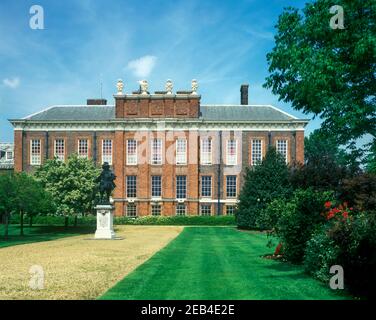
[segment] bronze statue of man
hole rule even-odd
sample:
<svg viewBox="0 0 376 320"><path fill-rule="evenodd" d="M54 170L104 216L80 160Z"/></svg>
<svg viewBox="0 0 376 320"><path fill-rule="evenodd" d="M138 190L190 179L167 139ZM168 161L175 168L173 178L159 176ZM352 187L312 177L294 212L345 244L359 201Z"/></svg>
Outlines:
<svg viewBox="0 0 376 320"><path fill-rule="evenodd" d="M110 197L112 192L116 186L114 182L116 178L114 174L110 169L109 163L105 162L102 167L102 171L100 175L95 182L99 183L100 200L100 204L110 204Z"/></svg>

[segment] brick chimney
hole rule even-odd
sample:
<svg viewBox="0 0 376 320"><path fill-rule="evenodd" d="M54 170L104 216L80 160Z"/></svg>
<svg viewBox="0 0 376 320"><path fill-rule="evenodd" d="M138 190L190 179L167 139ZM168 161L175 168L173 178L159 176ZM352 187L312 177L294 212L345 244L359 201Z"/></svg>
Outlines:
<svg viewBox="0 0 376 320"><path fill-rule="evenodd" d="M97 105L107 105L107 100L105 99L87 99L87 104L88 106Z"/></svg>
<svg viewBox="0 0 376 320"><path fill-rule="evenodd" d="M241 96L241 105L248 105L248 91L249 85L247 84L242 84L240 88Z"/></svg>

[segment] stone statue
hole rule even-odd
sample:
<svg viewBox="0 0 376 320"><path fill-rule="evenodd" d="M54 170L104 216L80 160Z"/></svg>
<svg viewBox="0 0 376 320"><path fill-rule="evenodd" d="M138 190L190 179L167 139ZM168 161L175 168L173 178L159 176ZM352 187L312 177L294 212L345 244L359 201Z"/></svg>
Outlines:
<svg viewBox="0 0 376 320"><path fill-rule="evenodd" d="M192 90L192 94L197 94L198 84L197 80L195 79L193 79L191 85Z"/></svg>
<svg viewBox="0 0 376 320"><path fill-rule="evenodd" d="M167 94L172 94L173 86L173 84L171 80L169 78L166 82L165 88L167 92Z"/></svg>
<svg viewBox="0 0 376 320"><path fill-rule="evenodd" d="M102 171L100 175L95 182L99 183L100 200L100 204L110 204L110 197L112 192L116 186L114 182L116 178L114 174L110 169L109 163L105 162L102 167Z"/></svg>
<svg viewBox="0 0 376 320"><path fill-rule="evenodd" d="M124 86L122 79L119 79L117 82L117 93L118 95L122 95L123 94L123 90Z"/></svg>
<svg viewBox="0 0 376 320"><path fill-rule="evenodd" d="M141 94L148 94L148 84L147 80L141 80L140 82L139 80Z"/></svg>

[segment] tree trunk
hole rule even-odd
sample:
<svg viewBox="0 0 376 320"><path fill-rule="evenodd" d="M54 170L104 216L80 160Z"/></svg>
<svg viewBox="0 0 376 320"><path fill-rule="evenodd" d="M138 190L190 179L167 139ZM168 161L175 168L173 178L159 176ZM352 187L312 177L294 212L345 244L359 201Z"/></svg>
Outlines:
<svg viewBox="0 0 376 320"><path fill-rule="evenodd" d="M30 216L29 220L30 218L29 222L29 226L31 229L32 225L32 221L33 217L31 214Z"/></svg>
<svg viewBox="0 0 376 320"><path fill-rule="evenodd" d="M24 231L23 229L24 223L23 219L24 221L24 215L23 211L21 211L20 216L20 235L23 236L24 236Z"/></svg>
<svg viewBox="0 0 376 320"><path fill-rule="evenodd" d="M75 227L77 227L78 218L77 215L75 215L74 224Z"/></svg>
<svg viewBox="0 0 376 320"><path fill-rule="evenodd" d="M9 215L7 214L5 214L5 225L4 238L7 239L8 239L9 229Z"/></svg>
<svg viewBox="0 0 376 320"><path fill-rule="evenodd" d="M68 216L65 216L65 223L64 224L65 228L68 228Z"/></svg>

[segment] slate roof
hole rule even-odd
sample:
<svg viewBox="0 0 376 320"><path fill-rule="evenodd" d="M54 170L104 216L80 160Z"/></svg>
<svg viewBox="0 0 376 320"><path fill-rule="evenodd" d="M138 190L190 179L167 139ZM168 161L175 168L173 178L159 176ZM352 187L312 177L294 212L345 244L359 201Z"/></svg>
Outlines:
<svg viewBox="0 0 376 320"><path fill-rule="evenodd" d="M285 121L300 120L295 117L286 113L285 112L270 105L200 105L200 120L215 121ZM21 120L40 121L102 121L115 120L115 106L111 105L105 106L53 106L47 109L24 118Z"/></svg>

